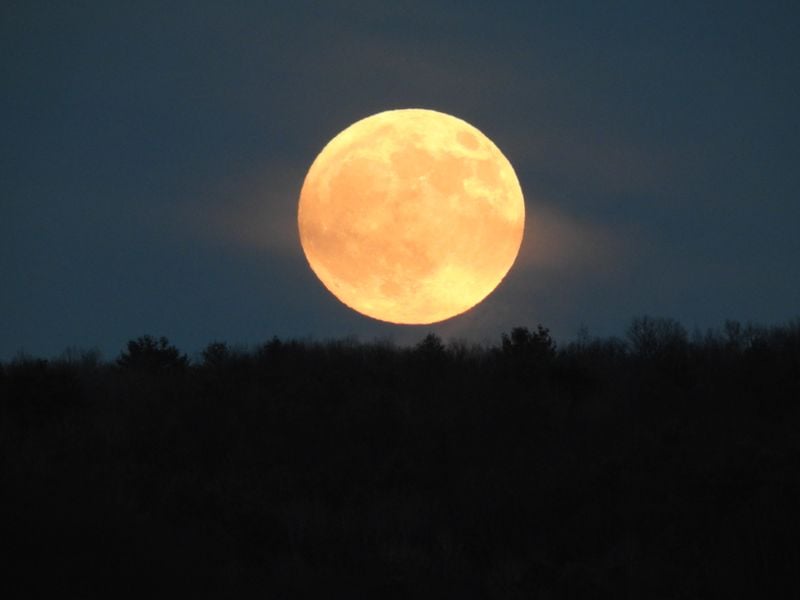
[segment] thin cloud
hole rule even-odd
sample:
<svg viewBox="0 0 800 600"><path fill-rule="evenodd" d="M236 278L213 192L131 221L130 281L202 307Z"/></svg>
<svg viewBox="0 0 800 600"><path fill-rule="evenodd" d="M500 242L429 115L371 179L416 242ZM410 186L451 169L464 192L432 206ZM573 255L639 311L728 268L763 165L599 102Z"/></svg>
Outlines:
<svg viewBox="0 0 800 600"><path fill-rule="evenodd" d="M609 270L623 258L626 245L632 241L626 234L596 223L590 223L556 210L550 206L540 203L531 205L527 208L525 235L515 268L526 271L569 270Z"/></svg>
<svg viewBox="0 0 800 600"><path fill-rule="evenodd" d="M293 165L269 165L261 172L233 181L226 181L213 187L208 192L182 204L179 213L179 221L187 226L190 233L204 240L224 244L240 251L277 253L283 255L297 255L301 252L297 230L296 211L303 178L303 170Z"/></svg>

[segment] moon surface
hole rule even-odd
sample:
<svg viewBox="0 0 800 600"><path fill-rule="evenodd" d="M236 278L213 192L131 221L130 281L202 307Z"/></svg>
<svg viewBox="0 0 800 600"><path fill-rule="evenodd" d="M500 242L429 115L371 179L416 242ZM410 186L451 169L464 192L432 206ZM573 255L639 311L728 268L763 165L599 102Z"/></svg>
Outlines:
<svg viewBox="0 0 800 600"><path fill-rule="evenodd" d="M384 111L356 122L335 136L314 160L304 181L299 199L298 222L301 243L309 264L324 286L347 306L369 317L398 324L428 324L459 315L479 303L496 288L514 263L522 241L525 215L523 193L511 164L489 138L467 122L443 113L422 108Z"/></svg>

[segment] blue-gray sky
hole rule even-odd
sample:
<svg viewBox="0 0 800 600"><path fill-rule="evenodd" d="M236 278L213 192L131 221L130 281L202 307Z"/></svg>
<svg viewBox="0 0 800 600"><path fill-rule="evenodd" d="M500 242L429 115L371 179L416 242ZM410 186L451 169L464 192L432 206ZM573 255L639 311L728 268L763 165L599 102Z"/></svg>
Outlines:
<svg viewBox="0 0 800 600"><path fill-rule="evenodd" d="M511 326L543 323L562 339L572 338L582 324L597 335L621 334L634 315L673 316L690 328L716 326L727 318L777 324L800 315L800 57L800 6L795 2L390 2L42 2L9 0L0 9L0 360L21 351L50 357L70 346L97 347L112 359L128 339L145 333L164 335L191 354L213 339L251 345L273 337L381 337L405 343L434 330L444 337L493 342ZM520 258L494 294L470 312L435 326L409 328L372 321L343 306L323 288L306 264L296 233L296 205L304 174L323 145L349 123L382 110L405 107L431 108L464 118L492 138L514 165L525 193L528 222Z"/></svg>

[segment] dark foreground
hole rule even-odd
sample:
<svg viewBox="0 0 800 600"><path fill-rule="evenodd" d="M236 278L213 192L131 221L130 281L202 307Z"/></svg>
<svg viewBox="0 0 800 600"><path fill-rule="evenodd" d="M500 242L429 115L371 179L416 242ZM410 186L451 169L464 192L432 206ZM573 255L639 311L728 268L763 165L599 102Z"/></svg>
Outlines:
<svg viewBox="0 0 800 600"><path fill-rule="evenodd" d="M432 336L408 351L381 344L272 342L249 353L231 352L223 345L210 345L201 361L191 365L170 346L141 338L114 364L103 364L89 355L54 361L21 359L0 367L0 539L4 589L141 596L168 589L222 596L235 591L270 598L800 598L800 324L766 330L736 328L690 340L674 321L636 320L626 341L584 339L556 351L545 331L516 330L494 349L442 344Z"/></svg>

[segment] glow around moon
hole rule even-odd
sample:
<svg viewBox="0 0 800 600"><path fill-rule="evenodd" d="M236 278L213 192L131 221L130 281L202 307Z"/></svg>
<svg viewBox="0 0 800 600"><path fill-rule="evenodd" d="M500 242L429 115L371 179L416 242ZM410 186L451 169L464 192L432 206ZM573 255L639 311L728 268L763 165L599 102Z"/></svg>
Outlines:
<svg viewBox="0 0 800 600"><path fill-rule="evenodd" d="M489 138L464 120L432 110L407 109L382 112L354 123L331 140L313 162L302 186L297 217L301 243L311 268L329 291L350 308L375 319L403 324L429 324L466 312L492 292L511 268L522 242L525 215L522 191L511 164Z"/></svg>

